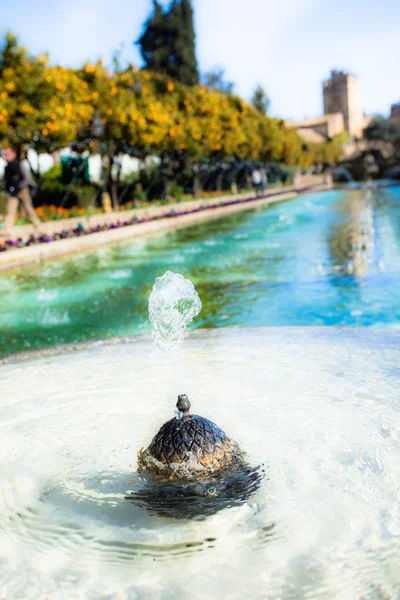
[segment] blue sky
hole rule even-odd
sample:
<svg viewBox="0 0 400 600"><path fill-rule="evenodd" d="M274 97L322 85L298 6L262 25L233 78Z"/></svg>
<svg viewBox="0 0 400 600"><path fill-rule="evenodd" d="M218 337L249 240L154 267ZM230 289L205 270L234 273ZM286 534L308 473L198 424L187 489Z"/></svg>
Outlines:
<svg viewBox="0 0 400 600"><path fill-rule="evenodd" d="M236 83L236 91L248 100L257 82L263 85L271 97L271 114L286 118L312 117L322 113L321 82L332 68L343 68L360 76L362 104L366 113L388 113L390 104L400 99L400 2L396 0L281 0L192 0L195 12L197 39L197 54L201 71L205 71L216 65L224 67L228 78ZM5 31L8 27L18 34L21 42L33 52L50 51L52 61L77 66L87 59L104 58L108 63L114 50L123 46L123 56L140 67L141 61L137 48L132 45L132 40L137 39L152 4L151 0L22 0L0 0L1 28Z"/></svg>

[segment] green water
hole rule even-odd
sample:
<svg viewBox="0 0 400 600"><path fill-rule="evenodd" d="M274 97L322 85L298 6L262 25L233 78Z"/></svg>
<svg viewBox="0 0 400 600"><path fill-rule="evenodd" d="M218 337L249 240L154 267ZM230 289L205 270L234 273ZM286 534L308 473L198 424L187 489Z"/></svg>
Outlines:
<svg viewBox="0 0 400 600"><path fill-rule="evenodd" d="M400 323L400 187L379 190L346 190L304 195L298 199L251 211L244 212L147 239L139 239L123 245L103 248L97 251L0 275L0 354L83 340L149 332L147 302L154 280L168 270L177 271L193 281L204 306L193 327L205 327L291 325L333 325L395 327Z"/></svg>

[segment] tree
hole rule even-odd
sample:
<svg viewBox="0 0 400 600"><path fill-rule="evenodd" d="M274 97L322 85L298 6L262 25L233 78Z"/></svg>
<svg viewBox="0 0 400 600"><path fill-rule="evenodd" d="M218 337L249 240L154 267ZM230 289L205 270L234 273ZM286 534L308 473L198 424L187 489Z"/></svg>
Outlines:
<svg viewBox="0 0 400 600"><path fill-rule="evenodd" d="M8 68L13 69L21 64L27 53L26 49L19 46L17 37L10 31L8 31L5 36L5 42L1 50L0 61L0 76L3 76L4 70Z"/></svg>
<svg viewBox="0 0 400 600"><path fill-rule="evenodd" d="M108 157L109 171L118 166L118 153L125 152L142 158L148 155L160 156L175 169L191 169L192 162L202 165L204 160L217 164L231 160L259 160L304 166L308 166L314 162L333 162L340 156L342 139L315 146L305 146L295 131L286 127L284 121L267 117L239 97L232 94L223 93L218 87L226 88L222 69L216 75L217 81L210 87L185 85L161 74L136 69L132 65L109 72L100 60L95 64L84 64L80 70L51 64L47 56L32 56L13 39L8 38L0 53L0 141L30 146L39 152L56 152L76 141L76 149L85 149ZM115 198L118 181L118 176L112 181ZM96 133L95 120L100 123L100 133Z"/></svg>
<svg viewBox="0 0 400 600"><path fill-rule="evenodd" d="M199 77L195 52L195 35L193 17L193 11L190 0L181 0L180 6L181 26L176 42L177 46L178 80L187 85L196 85L199 81Z"/></svg>
<svg viewBox="0 0 400 600"><path fill-rule="evenodd" d="M233 93L234 87L234 83L230 81L226 81L224 78L225 76L225 72L223 68L219 66L215 66L211 71L205 73L202 77L202 84L212 90L218 90L226 94Z"/></svg>
<svg viewBox="0 0 400 600"><path fill-rule="evenodd" d="M0 54L0 135L3 140L18 145L27 144L39 151L54 152L64 147L75 138L77 125L89 117L92 110L88 101L90 97L73 69L66 69L60 66L52 67L48 66L48 55L30 56L25 48L19 46L15 36L9 32Z"/></svg>
<svg viewBox="0 0 400 600"><path fill-rule="evenodd" d="M371 123L365 130L365 137L369 140L389 142L396 145L400 143L400 123L392 122L385 119L379 118L375 118Z"/></svg>
<svg viewBox="0 0 400 600"><path fill-rule="evenodd" d="M269 106L270 104L270 100L264 89L259 85L255 89L251 102L252 106L262 114L265 115L268 113Z"/></svg>
<svg viewBox="0 0 400 600"><path fill-rule="evenodd" d="M153 13L146 22L143 33L137 42L140 47L142 56L145 63L145 69L166 75L189 86L197 84L199 80L195 52L195 37L193 21L193 11L189 0L173 0L168 10L164 12L157 0L153 0Z"/></svg>

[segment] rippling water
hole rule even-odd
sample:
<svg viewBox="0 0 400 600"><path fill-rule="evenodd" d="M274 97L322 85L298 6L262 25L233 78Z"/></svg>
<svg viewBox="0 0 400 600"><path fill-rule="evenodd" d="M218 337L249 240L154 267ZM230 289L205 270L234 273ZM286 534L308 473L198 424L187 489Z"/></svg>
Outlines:
<svg viewBox="0 0 400 600"><path fill-rule="evenodd" d="M251 598L380 600L399 597L400 581L400 434L399 333L389 331L300 328L260 329L216 329L192 334L182 347L183 354L175 370L148 337L98 344L57 354L6 362L0 369L0 596L8 599L79 598ZM188 393L194 411L214 421L243 446L251 466L263 465L264 477L246 503L221 510L203 519L159 517L143 505L126 501L125 496L142 491L144 482L136 472L136 456L164 421L173 415L177 393Z"/></svg>
<svg viewBox="0 0 400 600"><path fill-rule="evenodd" d="M103 248L93 253L55 261L0 276L0 354L75 341L146 332L150 330L147 315L147 302L154 280L168 270L179 272L194 283L203 304L202 313L195 323L196 327L291 325L342 325L395 327L399 325L400 287L400 187L377 190L344 190L305 195L298 199L200 224L190 228L117 246Z"/></svg>

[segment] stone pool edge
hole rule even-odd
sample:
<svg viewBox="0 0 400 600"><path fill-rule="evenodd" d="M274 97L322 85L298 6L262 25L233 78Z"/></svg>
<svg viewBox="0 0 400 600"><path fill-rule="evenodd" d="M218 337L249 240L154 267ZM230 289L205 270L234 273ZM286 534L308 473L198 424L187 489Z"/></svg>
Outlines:
<svg viewBox="0 0 400 600"><path fill-rule="evenodd" d="M227 214L249 210L257 207L295 198L301 194L308 192L326 191L332 189L332 185L327 183L276 191L261 197L248 197L231 200L227 196L225 205L220 202L207 204L203 209L174 216L170 214L163 214L155 219L118 228L94 233L80 237L75 237L37 245L11 250L0 254L0 272L32 264L38 264L50 259L93 250L99 247L120 242L125 242L138 237L153 235L165 231L186 227L202 221L217 219Z"/></svg>
<svg viewBox="0 0 400 600"><path fill-rule="evenodd" d="M330 344L334 341L341 342L344 337L363 338L363 342L369 341L374 345L376 341L385 338L386 343L393 342L396 350L400 349L400 330L396 329L355 326L298 326L288 325L281 326L243 327L238 326L226 327L202 328L192 329L186 332L184 338L185 343L195 342L199 338L227 338L231 336L237 339L237 334L252 335L256 341L257 336L268 334L271 338L276 337L277 341L301 335L305 341L310 337L324 339L328 336ZM151 332L142 334L133 334L58 344L34 350L25 350L0 356L0 367L12 364L17 365L35 359L45 359L60 355L68 355L76 352L122 346L120 345L146 342L155 350L155 346Z"/></svg>

